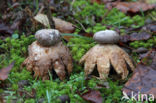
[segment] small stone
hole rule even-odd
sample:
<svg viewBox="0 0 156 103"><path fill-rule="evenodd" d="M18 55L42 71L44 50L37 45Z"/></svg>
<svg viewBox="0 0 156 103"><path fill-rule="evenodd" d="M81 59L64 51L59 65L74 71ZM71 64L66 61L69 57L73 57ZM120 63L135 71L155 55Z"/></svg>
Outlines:
<svg viewBox="0 0 156 103"><path fill-rule="evenodd" d="M44 29L40 30L35 33L35 37L40 45L45 46L51 46L56 44L61 41L61 36L58 30L54 29Z"/></svg>
<svg viewBox="0 0 156 103"><path fill-rule="evenodd" d="M111 30L105 30L97 32L96 32L93 37L94 40L98 43L104 44L104 43L108 44L106 43L118 43L120 38L119 34L115 31Z"/></svg>

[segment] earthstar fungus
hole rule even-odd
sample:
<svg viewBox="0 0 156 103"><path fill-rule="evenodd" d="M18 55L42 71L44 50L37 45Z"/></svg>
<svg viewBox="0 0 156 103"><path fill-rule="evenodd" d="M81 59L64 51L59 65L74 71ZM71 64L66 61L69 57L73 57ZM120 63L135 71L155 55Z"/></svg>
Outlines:
<svg viewBox="0 0 156 103"><path fill-rule="evenodd" d="M104 30L106 31L102 31L95 33L93 39L98 43L100 43L91 48L80 60L81 65L83 63L84 63L84 67L85 75L87 76L92 73L96 65L97 65L97 69L100 77L100 79L107 79L108 76L110 72L110 69L111 65L112 65L118 75L120 75L122 79L124 79L128 76L129 72L126 65L127 63L133 72L135 68L129 56L125 51L115 44L113 43L117 43L119 40L119 34L117 32L110 30Z"/></svg>
<svg viewBox="0 0 156 103"><path fill-rule="evenodd" d="M55 71L57 75L60 79L60 80L64 80L66 78L66 74L68 74L69 75L72 71L73 64L72 63L72 58L69 50L61 41L61 36L58 30L52 29L43 29L36 32L35 37L37 40L38 41L34 41L28 48L28 52L29 56L27 57L23 63L23 66L26 66L27 70L33 72L34 72L34 77L40 77L44 80L49 79L49 71L50 73L53 69ZM65 72L67 71L68 73Z"/></svg>

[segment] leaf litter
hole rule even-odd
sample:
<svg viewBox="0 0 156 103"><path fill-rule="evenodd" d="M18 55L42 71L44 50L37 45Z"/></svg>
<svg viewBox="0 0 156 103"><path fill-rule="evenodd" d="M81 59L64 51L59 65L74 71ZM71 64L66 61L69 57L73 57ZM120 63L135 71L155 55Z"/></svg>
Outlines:
<svg viewBox="0 0 156 103"><path fill-rule="evenodd" d="M14 65L14 62L12 62L8 67L0 69L0 80L4 81L5 80L7 79L10 72Z"/></svg>
<svg viewBox="0 0 156 103"><path fill-rule="evenodd" d="M152 63L150 65L146 65L142 63L137 66L132 76L125 85L123 89L124 92L128 94L126 95L131 95L132 91L136 93L140 93L139 92L142 94L153 94L156 99L156 74L155 76L156 72L156 68L155 70L156 64L156 51L154 51L156 50L152 51L152 53L150 53L148 57L151 56L152 56Z"/></svg>

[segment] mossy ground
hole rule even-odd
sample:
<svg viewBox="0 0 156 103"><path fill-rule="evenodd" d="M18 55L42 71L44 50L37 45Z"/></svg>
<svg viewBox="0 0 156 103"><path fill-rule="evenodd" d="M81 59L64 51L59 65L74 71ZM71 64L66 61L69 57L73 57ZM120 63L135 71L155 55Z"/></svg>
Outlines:
<svg viewBox="0 0 156 103"><path fill-rule="evenodd" d="M62 95L67 95L70 97L71 103L88 103L82 99L77 93L79 91L85 92L86 88L91 88L96 89L97 84L104 83L99 80L92 78L88 80L85 79L84 74L83 66L79 65L78 62L83 55L92 47L96 44L93 40L89 38L77 37L72 38L66 45L70 48L74 61L74 71L69 78L69 80L61 81L58 79L52 79L44 81L38 80L34 78L31 73L26 70L26 68L22 68L21 65L24 60L28 54L27 50L29 45L35 40L34 35L27 36L18 34L18 37L16 33L15 35L4 40L0 40L0 47L1 51L0 58L0 68L5 67L15 60L15 64L8 78L5 82L9 85L4 89L6 90L0 89L0 93L7 94L5 97L8 103L11 103L14 99L18 103L36 103L42 98L44 99L44 103L55 103L60 102L58 97ZM122 26L128 27L127 28L131 27L136 28L144 25L145 17L141 15L137 15L132 17L128 16L116 9L112 9L105 18L104 15L108 10L104 8L104 5L100 5L96 3L93 4L88 1L80 0L73 3L74 18L80 21L86 27L86 32L90 33L90 32L94 33L100 30L106 30L106 26L103 24L108 24L112 26L111 30ZM122 90L123 85L126 81L113 80L111 77L108 81L110 88L103 87L99 89L103 97L104 103L124 103L127 101L121 101L122 95ZM25 94L21 96L18 89L21 89L18 84L22 80L28 80L30 85L24 86L22 90L30 93L34 88L36 92L36 97L30 97ZM153 39L148 40L147 43L143 41L139 42L133 42L129 45L136 48L143 46L151 48L155 40L154 36ZM75 33L78 33L82 29L77 29ZM124 28L119 30L124 33ZM80 24L76 24L77 26L81 28ZM50 73L49 75L51 78L52 76ZM95 18L97 19L93 19L93 15ZM135 43L138 43L136 47ZM137 58L137 55L134 57ZM70 16L68 19L70 20Z"/></svg>

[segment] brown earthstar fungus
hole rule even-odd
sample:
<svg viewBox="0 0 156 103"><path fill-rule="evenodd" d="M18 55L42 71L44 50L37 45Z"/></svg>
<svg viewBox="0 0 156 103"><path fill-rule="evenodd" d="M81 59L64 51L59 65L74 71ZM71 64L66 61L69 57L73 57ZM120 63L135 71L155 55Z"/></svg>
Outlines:
<svg viewBox="0 0 156 103"><path fill-rule="evenodd" d="M95 33L93 38L97 43L101 43L99 44L98 44L93 47L80 59L80 63L84 63L84 67L85 75L87 76L92 73L96 65L97 65L97 70L99 74L101 80L102 79L106 79L108 76L110 72L110 69L111 65L112 65L118 75L119 75L124 79L128 76L129 72L126 65L127 63L133 72L135 68L129 56L125 51L115 44L113 43L117 43L119 40L119 34L117 32L110 30L104 30L106 31L102 31Z"/></svg>
<svg viewBox="0 0 156 103"><path fill-rule="evenodd" d="M50 73L53 69L55 71L60 80L64 80L66 78L66 74L67 74L69 75L72 71L73 64L72 63L72 58L69 50L61 41L61 36L58 30L52 29L43 29L36 32L35 37L38 40L34 42L28 47L28 52L29 56L27 57L23 63L23 66L26 66L27 70L33 72L34 72L34 77L40 77L44 80L49 79L49 71ZM67 70L67 73L66 72Z"/></svg>

